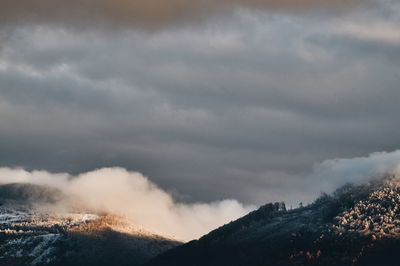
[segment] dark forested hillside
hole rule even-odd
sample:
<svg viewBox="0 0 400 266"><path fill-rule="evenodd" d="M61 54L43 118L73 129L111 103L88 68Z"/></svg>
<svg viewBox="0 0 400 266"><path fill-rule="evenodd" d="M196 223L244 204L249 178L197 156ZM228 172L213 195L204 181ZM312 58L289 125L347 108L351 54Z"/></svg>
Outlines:
<svg viewBox="0 0 400 266"><path fill-rule="evenodd" d="M364 185L347 185L338 190L332 195L323 195L312 204L293 210L286 210L282 204L268 204L242 218L221 227L198 240L190 242L184 245L168 251L152 260L148 265L186 265L289 265L398 265L397 258L397 253L400 247L400 182L392 177L387 178Z"/></svg>

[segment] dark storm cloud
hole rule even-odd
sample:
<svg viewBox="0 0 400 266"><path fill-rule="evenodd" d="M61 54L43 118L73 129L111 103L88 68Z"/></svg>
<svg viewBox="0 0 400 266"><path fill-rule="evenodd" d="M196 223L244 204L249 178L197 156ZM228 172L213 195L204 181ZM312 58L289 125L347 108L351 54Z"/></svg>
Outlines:
<svg viewBox="0 0 400 266"><path fill-rule="evenodd" d="M74 1L62 0L33 0L29 1L13 0L3 0L0 4L0 20L3 23L25 22L29 21L57 23L73 25L86 25L105 24L117 26L143 26L147 28L153 28L184 21L193 20L201 18L237 6L253 8L272 8L298 10L305 10L316 7L323 7L338 8L364 2L360 0L265 0L204 0L200 1L182 0L106 0L78 0Z"/></svg>
<svg viewBox="0 0 400 266"><path fill-rule="evenodd" d="M378 9L357 11L337 17L258 14L242 10L236 12L233 19L224 19L197 29L171 29L149 35L128 30L115 33L70 30L61 26L47 25L20 26L6 32L0 59L0 166L15 166L59 172L79 173L99 167L118 166L142 172L156 183L176 194L182 200L213 200L233 197L248 202L260 204L266 201L285 200L287 193L296 197L308 190L302 183L312 170L314 164L332 158L364 156L372 152L397 150L400 142L398 115L399 84L398 37L398 15L399 5L396 1L381 1Z"/></svg>

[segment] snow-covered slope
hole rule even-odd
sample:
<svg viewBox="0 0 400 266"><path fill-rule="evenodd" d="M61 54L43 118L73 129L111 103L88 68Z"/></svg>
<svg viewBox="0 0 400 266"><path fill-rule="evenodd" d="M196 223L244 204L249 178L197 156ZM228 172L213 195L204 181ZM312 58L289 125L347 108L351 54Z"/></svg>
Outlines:
<svg viewBox="0 0 400 266"><path fill-rule="evenodd" d="M139 265L162 252L181 244L175 240L155 234L138 225L134 224L126 218L114 215L92 213L82 209L75 209L55 203L64 198L59 191L40 186L18 184L12 185L0 186L0 265L133 265Z"/></svg>
<svg viewBox="0 0 400 266"><path fill-rule="evenodd" d="M268 204L249 214L208 234L197 241L193 241L162 254L151 261L149 265L270 265L398 265L398 251L400 247L400 181L392 176L369 184L354 186L348 185L338 190L332 195L324 195L308 206L292 210L286 211L282 204Z"/></svg>

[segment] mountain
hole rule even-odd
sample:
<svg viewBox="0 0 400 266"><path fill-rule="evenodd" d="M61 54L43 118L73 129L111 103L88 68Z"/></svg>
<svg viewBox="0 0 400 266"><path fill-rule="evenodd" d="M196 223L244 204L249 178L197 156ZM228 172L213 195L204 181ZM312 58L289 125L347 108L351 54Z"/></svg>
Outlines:
<svg viewBox="0 0 400 266"><path fill-rule="evenodd" d="M339 189L331 195L324 194L310 205L287 211L283 203L269 203L241 218L223 226L196 240L183 244L175 240L155 233L139 225L133 223L127 218L111 214L97 213L81 207L77 208L77 200L65 195L57 189L44 186L25 184L0 185L0 265L145 265L149 266L242 265L250 266L267 265L398 265L398 251L400 247L400 180L392 176L361 185L347 185Z"/></svg>
<svg viewBox="0 0 400 266"><path fill-rule="evenodd" d="M264 265L398 265L398 251L400 247L400 181L391 176L363 185L347 185L341 188L331 195L323 195L313 203L307 206L292 210L285 210L283 203L268 204L245 216L213 231L199 239L170 250L151 260L147 265L152 266L172 265L176 266L205 265L233 265L253 266Z"/></svg>
<svg viewBox="0 0 400 266"><path fill-rule="evenodd" d="M77 205L75 201L57 189L45 186L26 184L0 185L0 265L115 265L140 265L159 254L182 243L175 240L152 232L141 226L134 224L124 217L110 214L99 214L83 208L71 208Z"/></svg>

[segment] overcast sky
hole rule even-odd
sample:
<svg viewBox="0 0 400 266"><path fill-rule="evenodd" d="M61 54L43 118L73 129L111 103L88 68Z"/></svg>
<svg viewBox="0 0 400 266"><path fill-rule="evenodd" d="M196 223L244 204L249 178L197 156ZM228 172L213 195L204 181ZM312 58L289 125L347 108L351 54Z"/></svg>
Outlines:
<svg viewBox="0 0 400 266"><path fill-rule="evenodd" d="M285 193L308 194L302 185L317 164L329 159L366 156L373 152L398 150L400 141L400 2L396 0L346 1L336 0L306 1L210 0L201 5L191 0L146 1L142 0L94 1L77 1L76 6L69 1L32 1L32 6L5 0L0 5L0 167L18 167L76 174L102 167L117 166L140 172L182 201L211 201L232 197L248 204L260 204L268 201L285 200Z"/></svg>

